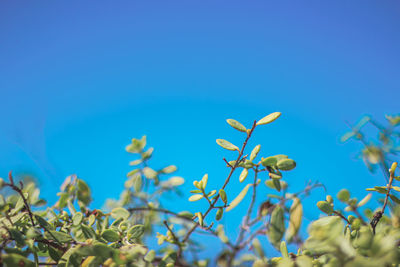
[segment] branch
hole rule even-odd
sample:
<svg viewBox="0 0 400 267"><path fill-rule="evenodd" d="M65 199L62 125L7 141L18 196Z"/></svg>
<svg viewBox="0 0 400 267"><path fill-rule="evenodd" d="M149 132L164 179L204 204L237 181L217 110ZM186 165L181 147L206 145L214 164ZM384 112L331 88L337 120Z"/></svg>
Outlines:
<svg viewBox="0 0 400 267"><path fill-rule="evenodd" d="M29 215L30 219L31 222L33 226L37 226L36 225L33 219L33 214L31 210L27 200L25 197L23 191L22 193L23 185L21 181L20 184L21 189L15 185L14 182L12 175L12 171L9 172L9 177L10 183L4 183L4 186L7 186L11 188L19 194L23 200L25 207Z"/></svg>
<svg viewBox="0 0 400 267"><path fill-rule="evenodd" d="M240 151L236 161L233 167L232 166L230 172L228 175L221 189L225 188L229 182L232 175L238 166L248 141L250 138L256 126L256 122L255 120L252 127L249 131ZM218 194L206 212L204 213L203 218L204 220L211 210L212 210L219 198L219 194ZM190 236L199 225L197 222L188 232L185 237L184 237L182 242L186 242L189 238ZM181 252L180 250L178 254L182 253Z"/></svg>
<svg viewBox="0 0 400 267"><path fill-rule="evenodd" d="M394 173L397 166L397 163L393 163L390 172L389 184L387 186L387 191L385 199L383 206L381 210L376 212L374 215L373 219L371 220L370 224L373 230L374 235L375 233L375 229L377 225L382 217L385 211L386 206L387 206L390 193L390 192L394 178Z"/></svg>

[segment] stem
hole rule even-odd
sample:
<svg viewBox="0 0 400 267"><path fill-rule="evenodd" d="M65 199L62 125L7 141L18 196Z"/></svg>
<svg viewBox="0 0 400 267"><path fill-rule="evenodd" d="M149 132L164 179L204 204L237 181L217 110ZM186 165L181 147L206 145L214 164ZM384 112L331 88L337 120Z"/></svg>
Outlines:
<svg viewBox="0 0 400 267"><path fill-rule="evenodd" d="M347 218L338 211L334 211L333 213L340 217L344 220L346 221L346 223L350 225L350 223Z"/></svg>
<svg viewBox="0 0 400 267"><path fill-rule="evenodd" d="M21 188L17 187L14 183L14 181L12 175L12 171L9 172L9 177L10 183L4 183L4 186L6 186L10 187L20 195L23 200L25 207L29 215L30 219L31 222L33 226L37 226L36 225L33 219L33 214L31 210L27 200L25 197L23 191L22 193L23 185L21 181L20 184Z"/></svg>
<svg viewBox="0 0 400 267"><path fill-rule="evenodd" d="M256 126L256 122L255 120L251 129L250 129L244 142L237 158L235 162L234 166L232 166L230 171L221 189L225 188L229 182L232 175L238 166L248 141L250 138ZM188 232L183 239L182 242L186 242L189 238L190 236L199 225L197 222ZM219 194L218 194L206 212L204 213L203 218L204 219L214 207L219 198ZM178 251L178 255L180 255L182 251Z"/></svg>
<svg viewBox="0 0 400 267"><path fill-rule="evenodd" d="M248 209L242 225L239 233L234 249L233 247L233 252L229 257L227 264L227 266L232 266L232 263L236 256L236 255L241 249L240 243L243 241L244 235L246 231L249 227L250 217L255 203L256 197L256 189L257 185L256 184L259 166L257 166L255 170L254 180L253 185L253 192L251 202Z"/></svg>
<svg viewBox="0 0 400 267"><path fill-rule="evenodd" d="M371 226L373 230L374 235L375 233L375 229L377 225L382 217L385 211L386 206L387 206L390 193L390 192L394 178L394 170L390 172L390 174L389 183L387 187L387 191L384 203L382 208L381 211L377 211L374 216L370 223Z"/></svg>

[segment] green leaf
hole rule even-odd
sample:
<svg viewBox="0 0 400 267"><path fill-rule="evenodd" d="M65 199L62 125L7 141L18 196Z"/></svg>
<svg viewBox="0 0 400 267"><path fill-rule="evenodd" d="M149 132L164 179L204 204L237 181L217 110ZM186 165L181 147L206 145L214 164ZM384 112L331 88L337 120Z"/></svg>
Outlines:
<svg viewBox="0 0 400 267"><path fill-rule="evenodd" d="M382 194L387 194L388 190L387 191L387 187L383 186L376 186L373 188L368 188L365 190L370 191L375 191Z"/></svg>
<svg viewBox="0 0 400 267"><path fill-rule="evenodd" d="M111 229L107 229L103 231L101 235L103 238L109 242L115 242L121 239L120 238L120 237L117 231Z"/></svg>
<svg viewBox="0 0 400 267"><path fill-rule="evenodd" d="M168 174L172 173L176 171L177 171L177 167L175 165L171 165L169 166L168 166L162 169L161 172L161 173Z"/></svg>
<svg viewBox="0 0 400 267"><path fill-rule="evenodd" d="M83 219L83 214L80 212L78 212L74 214L72 218L72 223L75 227L76 226L80 225Z"/></svg>
<svg viewBox="0 0 400 267"><path fill-rule="evenodd" d="M128 230L128 234L130 234L132 239L136 239L142 236L144 232L144 225L138 224L133 226Z"/></svg>
<svg viewBox="0 0 400 267"><path fill-rule="evenodd" d="M48 239L54 240L60 243L67 243L73 240L71 236L68 234L63 232L51 230L47 232L45 232L45 237Z"/></svg>
<svg viewBox="0 0 400 267"><path fill-rule="evenodd" d="M203 216L201 212L198 212L194 214L197 216L198 220L199 223L202 228L204 224Z"/></svg>
<svg viewBox="0 0 400 267"><path fill-rule="evenodd" d="M144 167L146 168L143 168L143 173L146 178L151 179L155 179L157 176L157 172L152 169L148 167Z"/></svg>
<svg viewBox="0 0 400 267"><path fill-rule="evenodd" d="M208 174L206 174L202 177L201 184L203 186L201 186L203 190L206 188L208 181Z"/></svg>
<svg viewBox="0 0 400 267"><path fill-rule="evenodd" d="M153 262L153 260L154 260L156 256L156 252L153 250L151 250L145 255L144 260L147 262Z"/></svg>
<svg viewBox="0 0 400 267"><path fill-rule="evenodd" d="M341 142L345 142L356 135L355 132L351 131L352 132L348 132L343 135L340 139Z"/></svg>
<svg viewBox="0 0 400 267"><path fill-rule="evenodd" d="M347 189L343 189L339 191L337 195L337 197L340 201L345 202L347 202L350 198L350 193Z"/></svg>
<svg viewBox="0 0 400 267"><path fill-rule="evenodd" d="M178 215L181 216L191 219L194 215L192 213L188 211L181 211L183 212L179 212Z"/></svg>
<svg viewBox="0 0 400 267"><path fill-rule="evenodd" d="M140 192L142 188L143 181L142 180L142 176L138 174L138 175L133 176L132 181L134 190L136 191L134 192Z"/></svg>
<svg viewBox="0 0 400 267"><path fill-rule="evenodd" d="M290 159L282 159L278 161L277 164L278 169L285 171L289 171L295 168L296 166L296 162L294 160Z"/></svg>
<svg viewBox="0 0 400 267"><path fill-rule="evenodd" d="M222 189L219 190L219 194L221 198L221 200L225 203L223 204L227 204L227 197L226 192Z"/></svg>
<svg viewBox="0 0 400 267"><path fill-rule="evenodd" d="M25 244L24 235L19 230L15 229L9 229L9 231L11 235L12 239L14 239L16 242L18 247L23 247Z"/></svg>
<svg viewBox="0 0 400 267"><path fill-rule="evenodd" d="M96 234L92 227L90 227L84 224L81 224L81 229L83 234L87 239L91 238L95 238L96 236Z"/></svg>
<svg viewBox="0 0 400 267"><path fill-rule="evenodd" d="M36 267L35 263L29 260L25 257L21 255L13 253L9 253L11 254L6 254L2 256L2 259L6 266L12 267L13 266Z"/></svg>
<svg viewBox="0 0 400 267"><path fill-rule="evenodd" d="M283 236L285 231L284 216L284 212L281 206L277 205L274 209L271 214L270 222L270 226L267 233L268 237L268 238L272 244L276 247L278 247Z"/></svg>
<svg viewBox="0 0 400 267"><path fill-rule="evenodd" d="M129 218L130 214L129 211L124 208L120 207L116 207L118 208L114 208L111 212L111 216L115 219L119 219L120 218L125 219Z"/></svg>
<svg viewBox="0 0 400 267"><path fill-rule="evenodd" d="M256 125L263 125L268 124L274 121L281 116L281 112L275 112L273 113L272 113L266 116L265 117L258 121Z"/></svg>
<svg viewBox="0 0 400 267"><path fill-rule="evenodd" d="M144 161L141 159L136 159L138 160L134 160L129 163L130 166L136 166L142 163Z"/></svg>
<svg viewBox="0 0 400 267"><path fill-rule="evenodd" d="M371 199L372 195L371 193L367 194L357 205L357 207L359 207L363 206Z"/></svg>
<svg viewBox="0 0 400 267"><path fill-rule="evenodd" d="M247 178L248 174L248 169L243 169L239 177L239 181L242 182Z"/></svg>
<svg viewBox="0 0 400 267"><path fill-rule="evenodd" d="M272 167L276 165L278 161L276 157L274 156L270 156L272 157L262 158L261 163L263 166L268 167Z"/></svg>
<svg viewBox="0 0 400 267"><path fill-rule="evenodd" d="M228 141L227 141L223 139L218 139L216 140L217 144L226 149L232 151L239 151L239 148Z"/></svg>
<svg viewBox="0 0 400 267"><path fill-rule="evenodd" d="M194 195L193 195L189 197L189 201L192 202L197 201L203 198L204 196L200 194L196 194Z"/></svg>
<svg viewBox="0 0 400 267"><path fill-rule="evenodd" d="M258 145L256 146L255 146L250 155L250 161L253 161L257 156L260 150L261 146L262 145Z"/></svg>
<svg viewBox="0 0 400 267"><path fill-rule="evenodd" d="M400 204L400 199L395 196L391 194L389 196L392 200L393 201L398 204Z"/></svg>
<svg viewBox="0 0 400 267"><path fill-rule="evenodd" d="M303 214L303 207L301 203L299 198L295 197L294 196L293 201L289 212L290 214L289 221L289 225L287 230L286 233L286 238L288 242L291 242L292 240L297 234L301 226Z"/></svg>
<svg viewBox="0 0 400 267"><path fill-rule="evenodd" d="M238 195L230 204L226 209L226 213L227 212L233 209L243 200L247 193L249 189L252 184L247 184Z"/></svg>
<svg viewBox="0 0 400 267"><path fill-rule="evenodd" d="M289 258L289 255L288 250L286 244L285 240L284 242L283 240L280 245L280 250L283 257L284 258Z"/></svg>
<svg viewBox="0 0 400 267"><path fill-rule="evenodd" d="M77 196L78 200L85 204L85 206L89 205L91 201L91 192L89 187L83 180L79 179L77 181Z"/></svg>
<svg viewBox="0 0 400 267"><path fill-rule="evenodd" d="M223 215L223 208L219 208L217 211L216 215L216 219L217 221L221 220L221 219Z"/></svg>
<svg viewBox="0 0 400 267"><path fill-rule="evenodd" d="M282 175L281 174L271 173L273 172L269 173L269 177L272 179L278 179L276 180L282 179Z"/></svg>
<svg viewBox="0 0 400 267"><path fill-rule="evenodd" d="M242 132L246 132L247 130L242 124L237 121L233 119L227 119L227 123L235 129Z"/></svg>
<svg viewBox="0 0 400 267"><path fill-rule="evenodd" d="M265 181L265 185L270 188L273 189L277 190L279 193L281 190L283 186L284 188L283 183L285 182L278 179L270 179Z"/></svg>
<svg viewBox="0 0 400 267"><path fill-rule="evenodd" d="M211 191L207 194L208 199L209 198L215 194L216 192L216 190L213 190Z"/></svg>
<svg viewBox="0 0 400 267"><path fill-rule="evenodd" d="M333 212L333 208L331 204L326 201L319 201L318 203L317 201L317 206L320 210L328 215L332 214Z"/></svg>
<svg viewBox="0 0 400 267"><path fill-rule="evenodd" d="M184 184L185 181L184 178L177 176L175 176L170 178L169 177L168 182L169 184L174 187L179 186L183 184Z"/></svg>

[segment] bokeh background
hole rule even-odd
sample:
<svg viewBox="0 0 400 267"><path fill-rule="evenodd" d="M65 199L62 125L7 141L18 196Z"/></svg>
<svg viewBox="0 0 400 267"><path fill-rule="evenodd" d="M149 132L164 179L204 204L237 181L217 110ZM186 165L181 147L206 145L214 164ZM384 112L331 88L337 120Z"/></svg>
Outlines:
<svg viewBox="0 0 400 267"><path fill-rule="evenodd" d="M399 113L400 104L400 33L400 2L392 1L221 1L1 1L0 10L0 176L6 176L9 170L21 175L27 173L38 177L44 197L55 202L59 186L66 176L75 173L92 187L95 206L101 206L107 198L117 198L130 168L127 163L133 158L123 150L132 137L147 135L149 144L155 147L153 166L160 167L175 163L179 168L178 174L188 181L181 187L184 192L194 189L191 182L209 172L209 187L222 185L228 171L221 157L232 157L215 144L215 138L225 138L239 145L244 137L224 123L226 118L234 118L248 126L255 120L277 110L284 113L278 121L258 129L249 148L261 143L263 156L285 153L297 161L299 167L285 176L295 191L303 187L308 180L317 180L325 184L328 193L335 194L341 187L348 187L359 197L365 195L364 188L384 181L381 174L371 174L357 157L360 145L355 142L340 145L339 138L347 129L346 122L353 123L366 113L383 120L385 114ZM194 211L204 208L200 203L188 203L186 193L184 198L170 200L168 205L176 210L186 209ZM230 236L234 234L242 211L239 207L224 218ZM304 211L307 218L315 219L319 213L316 207L311 206ZM242 188L236 178L229 189L233 195ZM320 200L326 193L317 189L310 200ZM209 243L208 254L218 244Z"/></svg>

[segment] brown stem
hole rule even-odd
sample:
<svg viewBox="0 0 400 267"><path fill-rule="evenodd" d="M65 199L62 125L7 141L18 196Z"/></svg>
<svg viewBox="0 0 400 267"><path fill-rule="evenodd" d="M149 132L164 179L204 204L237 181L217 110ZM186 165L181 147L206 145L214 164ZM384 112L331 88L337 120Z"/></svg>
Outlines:
<svg viewBox="0 0 400 267"><path fill-rule="evenodd" d="M375 229L377 225L382 217L385 211L386 206L387 206L391 188L394 178L394 170L390 172L390 174L389 183L387 187L387 191L383 206L381 210L376 212L374 215L373 219L371 220L370 224L373 230L374 235L375 233Z"/></svg>
<svg viewBox="0 0 400 267"><path fill-rule="evenodd" d="M345 220L347 224L351 224L350 223L346 217L339 212L337 211L333 211L333 213L337 215L343 219L344 220Z"/></svg>
<svg viewBox="0 0 400 267"><path fill-rule="evenodd" d="M251 202L248 209L242 225L236 242L235 248L229 258L227 266L231 266L234 259L236 255L240 250L241 249L240 244L243 240L246 229L248 229L250 220L250 217L255 203L256 197L256 190L257 186L256 181L257 183L258 170L259 166L257 166L255 170L254 180L253 185L253 192Z"/></svg>
<svg viewBox="0 0 400 267"><path fill-rule="evenodd" d="M12 171L9 172L9 177L10 183L4 183L4 186L7 186L11 188L19 194L23 200L25 207L29 215L30 219L31 222L33 226L37 226L36 225L33 218L33 214L31 210L27 200L25 197L23 191L22 193L23 185L21 181L20 184L21 188L17 187L14 183L14 181L12 175Z"/></svg>
<svg viewBox="0 0 400 267"><path fill-rule="evenodd" d="M255 120L251 129L250 129L240 151L236 161L235 162L234 166L232 166L230 171L221 189L225 188L229 182L232 175L238 166L243 154L243 153L248 141L250 138L256 126L256 122ZM184 237L182 242L186 242L189 238L190 236L199 225L197 222L188 232ZM206 212L204 213L203 218L205 218L213 208L218 200L219 198L219 194L218 194ZM178 253L179 257L182 251L179 251Z"/></svg>

